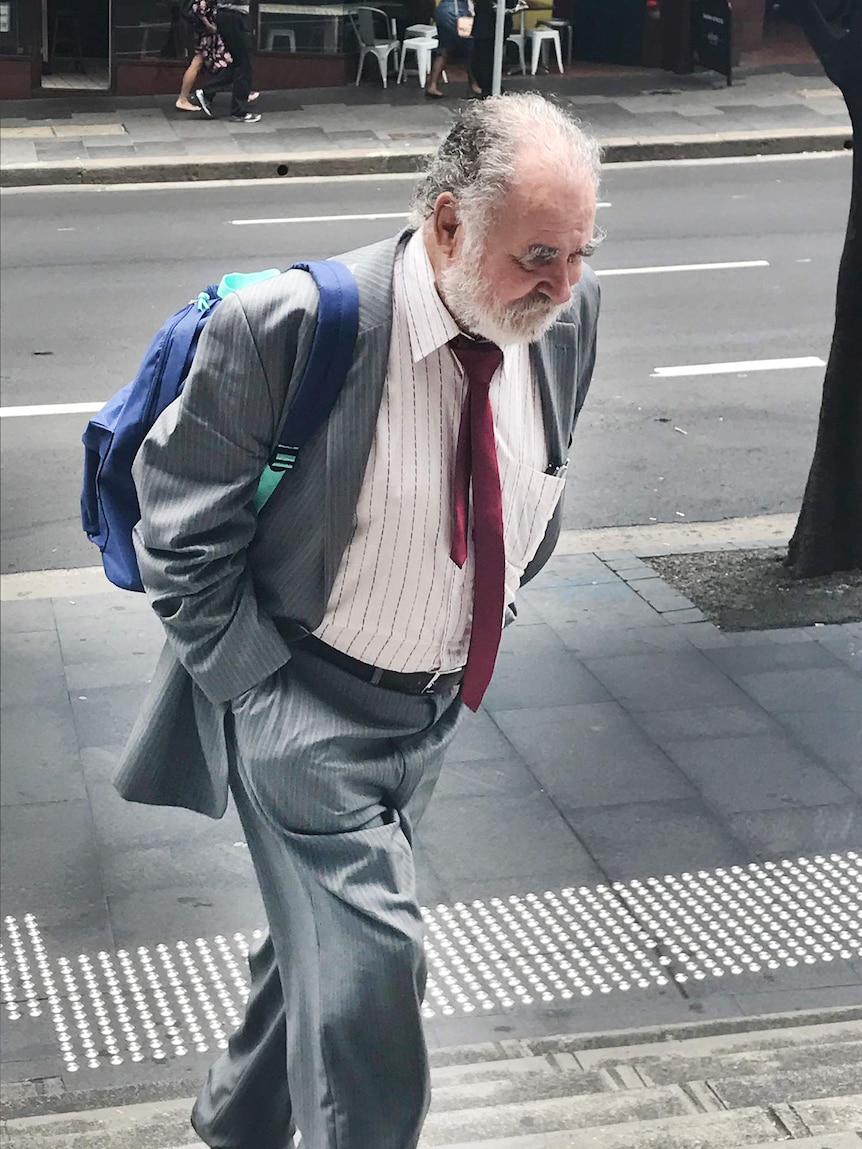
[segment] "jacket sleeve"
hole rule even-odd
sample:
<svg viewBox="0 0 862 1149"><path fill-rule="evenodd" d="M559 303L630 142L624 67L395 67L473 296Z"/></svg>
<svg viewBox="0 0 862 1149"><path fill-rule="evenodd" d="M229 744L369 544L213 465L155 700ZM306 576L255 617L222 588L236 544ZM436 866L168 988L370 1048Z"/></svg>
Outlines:
<svg viewBox="0 0 862 1149"><path fill-rule="evenodd" d="M575 428L589 389L596 360L597 328L600 305L600 287L594 272L586 268L579 297L580 304L578 369L574 410L569 440L570 447ZM551 557L559 539L562 523L562 510L565 491L560 498L536 553L522 575L520 586L524 585L536 576Z"/></svg>
<svg viewBox="0 0 862 1149"><path fill-rule="evenodd" d="M259 683L289 660L289 649L272 620L259 606L246 551L256 529L255 492L283 419L289 387L306 356L314 326L316 295L309 276L291 272L297 298L266 323L266 307L254 333L239 295L227 296L206 326L182 394L155 422L132 466L142 514L134 536L143 585L175 653L204 693L214 702L226 702ZM278 356L272 354L273 328L277 329Z"/></svg>

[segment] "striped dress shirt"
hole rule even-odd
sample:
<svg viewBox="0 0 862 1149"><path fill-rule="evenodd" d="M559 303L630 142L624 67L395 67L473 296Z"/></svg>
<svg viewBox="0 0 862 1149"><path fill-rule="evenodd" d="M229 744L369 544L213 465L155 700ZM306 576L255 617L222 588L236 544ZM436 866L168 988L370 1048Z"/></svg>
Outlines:
<svg viewBox="0 0 862 1149"><path fill-rule="evenodd" d="M438 294L421 230L412 236L396 260L393 284L393 323L385 387L357 507L353 534L342 558L323 621L314 634L329 645L366 663L401 672L457 669L465 664L469 643L474 571L472 542L463 569L450 559L450 527L455 454L466 385L463 370L447 345L460 331ZM503 362L492 381L490 391L502 493L506 563L506 602L513 602L522 574L538 547L561 494L564 479L544 473L548 462L539 391L526 343L503 347Z"/></svg>

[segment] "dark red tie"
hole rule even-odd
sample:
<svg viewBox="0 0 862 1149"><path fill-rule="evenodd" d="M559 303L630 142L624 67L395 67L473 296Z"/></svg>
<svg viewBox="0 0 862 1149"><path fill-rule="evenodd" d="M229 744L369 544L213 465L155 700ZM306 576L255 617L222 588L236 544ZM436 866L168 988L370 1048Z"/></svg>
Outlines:
<svg viewBox="0 0 862 1149"><path fill-rule="evenodd" d="M475 562L471 636L461 693L462 701L472 710L477 711L492 675L501 637L505 598L505 556L501 491L489 390L491 380L502 361L502 351L496 344L458 335L449 344L464 369L468 384L457 444L454 483L451 558L461 568L466 560L469 494L472 480L474 558Z"/></svg>

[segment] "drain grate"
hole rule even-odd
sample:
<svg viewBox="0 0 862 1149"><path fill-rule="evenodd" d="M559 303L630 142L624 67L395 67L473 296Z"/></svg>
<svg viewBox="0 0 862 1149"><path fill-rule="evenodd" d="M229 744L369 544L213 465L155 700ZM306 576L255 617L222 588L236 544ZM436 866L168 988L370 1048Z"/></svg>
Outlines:
<svg viewBox="0 0 862 1149"><path fill-rule="evenodd" d="M858 958L862 953L862 856L850 852L618 883L456 903L424 910L429 977L423 1014L427 1018L508 1010L612 993ZM225 1048L230 1033L239 1023L249 990L245 958L262 933L225 935L88 955L50 957L33 914L5 918L0 953L0 996L7 1021L19 1023L49 1013L67 1072L148 1061L161 1061Z"/></svg>

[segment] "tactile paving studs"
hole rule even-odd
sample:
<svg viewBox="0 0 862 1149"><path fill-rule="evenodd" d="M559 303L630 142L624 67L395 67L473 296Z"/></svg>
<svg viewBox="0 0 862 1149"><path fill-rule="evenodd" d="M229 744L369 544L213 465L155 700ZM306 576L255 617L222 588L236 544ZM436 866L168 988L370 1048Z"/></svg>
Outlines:
<svg viewBox="0 0 862 1149"><path fill-rule="evenodd" d="M850 852L602 885L497 897L423 909L428 975L423 1017L434 1018L564 1003L593 995L643 990L678 983L769 972L785 967L859 958L862 951L862 857ZM226 1048L230 1032L239 1025L249 992L246 958L264 934L256 929L249 940L241 933L140 948L51 960L34 915L4 918L0 965L0 1004L8 1022L40 1017L46 1002L67 1072L103 1069L126 1062L159 1061Z"/></svg>

